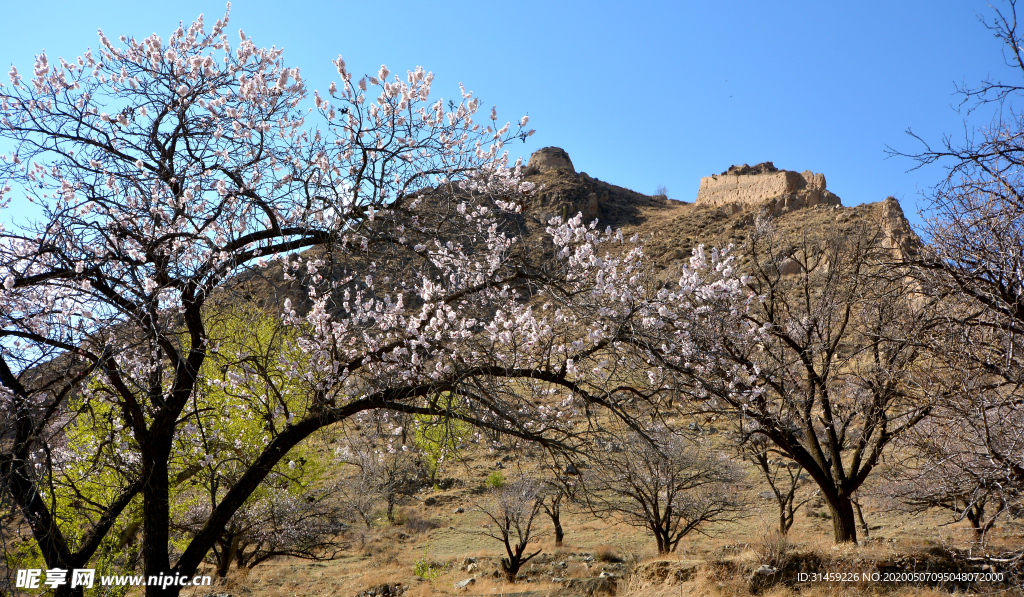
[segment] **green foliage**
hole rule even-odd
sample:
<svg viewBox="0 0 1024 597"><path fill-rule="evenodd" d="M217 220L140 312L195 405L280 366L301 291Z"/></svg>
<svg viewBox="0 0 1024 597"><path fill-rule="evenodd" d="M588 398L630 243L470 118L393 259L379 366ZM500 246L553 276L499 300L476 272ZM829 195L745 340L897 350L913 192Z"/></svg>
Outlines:
<svg viewBox="0 0 1024 597"><path fill-rule="evenodd" d="M466 408L457 395L446 392L432 397L432 406L441 414L435 415L416 415L416 431L414 440L417 447L422 453L424 466L429 477L429 482L433 484L442 465L451 456L457 454L460 446L472 439L473 429L469 423L458 419L457 415L465 413Z"/></svg>
<svg viewBox="0 0 1024 597"><path fill-rule="evenodd" d="M437 563L428 558L429 543L424 549L420 557L415 563L413 572L420 579L431 581L435 580L445 573L448 567L447 563Z"/></svg>
<svg viewBox="0 0 1024 597"><path fill-rule="evenodd" d="M498 489L504 486L506 481L502 473L496 470L490 473L485 482L488 487L494 489Z"/></svg>
<svg viewBox="0 0 1024 597"><path fill-rule="evenodd" d="M211 504L217 502L286 422L289 416L302 416L309 405L303 403L304 394L284 368L301 364L303 356L294 344L294 333L255 305L241 305L210 321L211 350L204 364L193 408L186 410L169 461L171 488L172 546L182 551L191 539L191 525L202 522ZM102 374L97 374L68 404L69 419L63 429L67 441L53 462L52 511L73 552L77 550L85 536L102 515L103 506L115 500L139 475L140 449L131 434L123 432L123 413L118 409L116 394ZM88 565L99 574L125 574L139 567L138 539L142 532L142 497L138 494L121 514ZM311 448L301 444L293 449L246 504L285 492L296 496L324 478L328 463ZM35 541L28 541L4 553L7 568L47 568ZM113 595L111 587L107 587L101 595ZM169 379L173 371L163 373Z"/></svg>

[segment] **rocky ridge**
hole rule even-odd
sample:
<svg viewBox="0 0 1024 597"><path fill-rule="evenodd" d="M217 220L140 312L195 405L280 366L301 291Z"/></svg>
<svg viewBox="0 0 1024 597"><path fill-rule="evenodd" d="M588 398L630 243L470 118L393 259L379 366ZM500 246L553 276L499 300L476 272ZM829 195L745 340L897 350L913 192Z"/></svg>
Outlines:
<svg viewBox="0 0 1024 597"><path fill-rule="evenodd" d="M802 239L814 239L833 230L840 234L849 234L869 228L880 231L884 245L904 256L918 249L921 242L913 232L897 200L891 197L879 202L845 207L838 196L826 189L825 174L782 170L769 163L733 166L721 174L702 178L695 201L691 203L642 194L598 180L583 172L577 173L567 152L558 147L547 147L532 154L524 173L527 179L541 187L525 211L529 229L541 231L552 214L567 217L581 213L586 221L597 219L600 227L609 226L645 237L645 250L665 280L675 279L697 245L713 246L742 245L754 231L757 217L764 213L772 215L783 237L792 240L794 247Z"/></svg>

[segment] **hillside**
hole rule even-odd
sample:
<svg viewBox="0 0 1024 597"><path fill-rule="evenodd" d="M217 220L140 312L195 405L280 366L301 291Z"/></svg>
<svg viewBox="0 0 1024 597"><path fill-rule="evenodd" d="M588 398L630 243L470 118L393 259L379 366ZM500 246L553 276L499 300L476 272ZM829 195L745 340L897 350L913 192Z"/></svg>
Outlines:
<svg viewBox="0 0 1024 597"><path fill-rule="evenodd" d="M758 214L771 215L783 236L795 244L803 239L816 240L832 228L841 234L877 228L884 236L884 243L903 252L912 251L920 244L895 197L851 207L843 206L839 197L827 189L824 174L779 170L770 161L754 166L733 166L721 174L702 178L698 194L691 203L658 196L649 196L602 181L583 172L576 172L567 153L556 146L535 151L528 163L525 178L541 187L528 211L528 218L537 228L552 215L571 216L581 212L585 220L598 219L600 227L622 228L628 234L640 234L645 240L645 251L670 280L698 244L712 246L741 245L753 231Z"/></svg>

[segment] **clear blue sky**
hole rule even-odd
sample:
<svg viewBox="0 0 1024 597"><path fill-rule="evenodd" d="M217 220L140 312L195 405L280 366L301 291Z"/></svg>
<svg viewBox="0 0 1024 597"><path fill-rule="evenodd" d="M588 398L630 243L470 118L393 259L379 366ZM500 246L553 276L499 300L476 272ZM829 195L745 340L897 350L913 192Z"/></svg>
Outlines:
<svg viewBox="0 0 1024 597"><path fill-rule="evenodd" d="M782 169L823 171L831 188L847 206L897 196L912 219L921 193L938 181L940 170L906 172L913 164L905 159L886 159L885 144L908 150L919 148L904 132L908 127L934 142L944 133L963 136L963 116L955 111L954 81L974 84L987 75L1013 79L1003 63L1000 45L975 17L992 15L984 0L895 0L834 3L817 1L586 2L528 1L500 2L338 2L238 0L232 5L230 31L244 30L258 45L283 47L289 64L300 67L309 86L323 91L336 75L330 60L342 53L352 72L376 72L381 62L397 73L421 65L435 73L434 96L457 97L459 81L510 121L528 112L537 133L528 144L510 147L515 157L552 144L567 149L578 171L649 194L664 184L673 198L693 201L701 176L723 171L732 164L771 160ZM97 48L97 27L111 36L160 34L165 40L178 24L205 12L208 25L224 13L224 3L211 1L139 2L79 2L5 2L0 49L1 75L13 64L30 73L33 56L44 48L52 59L77 57L86 47Z"/></svg>

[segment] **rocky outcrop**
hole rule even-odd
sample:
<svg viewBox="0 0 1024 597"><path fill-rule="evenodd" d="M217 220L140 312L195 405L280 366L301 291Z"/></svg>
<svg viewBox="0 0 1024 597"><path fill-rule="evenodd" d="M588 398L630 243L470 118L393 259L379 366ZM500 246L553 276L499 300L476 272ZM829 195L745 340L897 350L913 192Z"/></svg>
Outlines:
<svg viewBox="0 0 1024 597"><path fill-rule="evenodd" d="M528 174L544 172L551 170L557 170L568 173L575 174L576 172L569 156L567 152L561 148L555 147L547 147L534 152L531 156L528 162L526 172Z"/></svg>
<svg viewBox="0 0 1024 597"><path fill-rule="evenodd" d="M841 205L840 198L826 189L826 182L823 174L806 171L801 173L778 169L769 161L751 167L745 164L731 167L721 174L701 178L696 204L716 207L730 205L737 211L747 207L766 208L775 215L817 205L836 206Z"/></svg>
<svg viewBox="0 0 1024 597"><path fill-rule="evenodd" d="M528 212L544 224L553 216L570 218L581 212L584 221L589 222L598 219L602 225L620 226L639 223L637 209L646 206L667 206L666 199L648 196L601 181L582 172L577 173L567 151L557 147L547 147L534 152L531 156L524 171L527 180L536 184L538 189L533 197Z"/></svg>
<svg viewBox="0 0 1024 597"><path fill-rule="evenodd" d="M884 242L886 247L893 250L897 258L907 258L915 256L920 249L921 242L919 237L912 230L897 199L891 196L882 201L881 223L885 236Z"/></svg>

